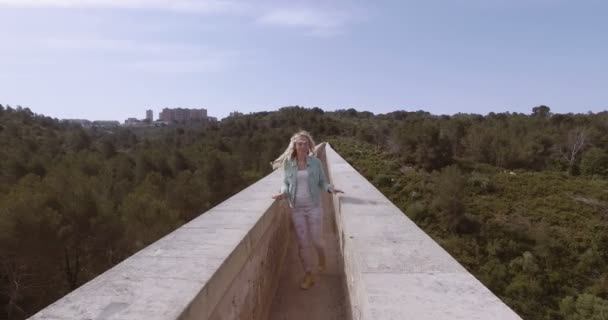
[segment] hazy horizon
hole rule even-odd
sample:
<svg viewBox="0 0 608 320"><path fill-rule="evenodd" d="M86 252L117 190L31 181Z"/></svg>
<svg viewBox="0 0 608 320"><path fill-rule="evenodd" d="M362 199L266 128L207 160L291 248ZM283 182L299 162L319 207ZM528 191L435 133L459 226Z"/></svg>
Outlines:
<svg viewBox="0 0 608 320"><path fill-rule="evenodd" d="M387 114L389 113L402 111L407 112L428 112L433 115L437 116L446 115L452 116L458 114L473 114L485 116L489 115L491 113L509 113L532 114L532 107L527 111L522 112L500 111L502 112L489 111L485 113L461 112L457 112L449 114L439 114L430 112L430 111L421 109L415 110L396 109L388 112L374 112L370 110L353 108L342 109L326 110L323 108L317 107L327 112L333 112L343 110L353 109L359 112L370 112L376 115ZM97 119L84 117L78 118L63 118L37 112L31 109L29 110L36 114L46 116L62 120L79 120L102 121L118 121L123 124L126 119ZM293 106L283 106L270 110L266 110L262 109L248 112L241 112L245 115L258 112L277 112L280 108L287 107L300 107L310 109L315 108L315 107L299 106L295 105ZM555 112L551 109L551 114L586 114L591 113L595 114L608 111L608 110L603 110L596 112L591 111L583 112ZM5 108L9 106L14 109L19 106L23 108L28 108L27 106L4 104L0 103ZM221 118L208 113L208 117L214 117L221 120L229 116L227 115ZM145 113L144 116L134 116L129 118L136 118L140 120L145 120ZM154 111L154 121L158 120L158 113ZM235 111L240 112L239 110L232 110Z"/></svg>

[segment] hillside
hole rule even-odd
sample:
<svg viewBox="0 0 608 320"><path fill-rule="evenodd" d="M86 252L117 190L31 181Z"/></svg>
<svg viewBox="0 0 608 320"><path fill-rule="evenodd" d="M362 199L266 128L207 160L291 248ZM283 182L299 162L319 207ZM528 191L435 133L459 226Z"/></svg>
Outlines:
<svg viewBox="0 0 608 320"><path fill-rule="evenodd" d="M36 114L29 109L0 106L0 262L0 304L6 306L3 318L23 319L272 171L269 163L283 151L291 134L302 128L310 131L318 142L327 141L443 247L525 319L601 319L608 310L608 221L608 114L552 114L546 106L535 107L531 115L510 114L435 116L428 113L397 111L383 116L351 109L333 112L295 107L227 118L216 124L198 127L174 127L135 131L123 127L110 130L85 129Z"/></svg>
<svg viewBox="0 0 608 320"><path fill-rule="evenodd" d="M608 306L608 269L606 265L608 249L608 180L578 176L573 177L561 172L510 171L494 167L457 161L452 165L431 173L401 165L399 160L379 148L350 139L335 138L330 140L337 151L456 259L506 303L525 319L600 319Z"/></svg>

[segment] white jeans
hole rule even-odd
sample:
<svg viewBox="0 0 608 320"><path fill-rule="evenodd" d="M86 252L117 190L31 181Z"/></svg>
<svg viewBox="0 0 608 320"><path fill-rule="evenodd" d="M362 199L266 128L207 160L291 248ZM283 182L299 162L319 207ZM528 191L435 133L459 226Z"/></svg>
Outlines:
<svg viewBox="0 0 608 320"><path fill-rule="evenodd" d="M318 253L323 252L324 248L322 235L323 219L323 212L319 204L292 208L291 215L295 230L297 235L298 243L299 257L305 272L311 272L314 259L311 255L312 246L314 245Z"/></svg>

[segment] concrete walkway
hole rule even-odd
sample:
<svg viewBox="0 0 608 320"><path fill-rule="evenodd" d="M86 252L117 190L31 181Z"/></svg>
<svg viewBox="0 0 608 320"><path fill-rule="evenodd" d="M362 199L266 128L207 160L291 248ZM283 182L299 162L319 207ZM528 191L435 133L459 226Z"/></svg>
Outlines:
<svg viewBox="0 0 608 320"><path fill-rule="evenodd" d="M323 234L326 248L327 262L327 270L321 274L315 270L315 286L307 290L300 289L299 285L304 273L299 260L296 236L292 226L290 241L276 295L273 300L269 320L345 320L349 319L344 280L344 270L342 266L335 227L333 207L330 203L330 199L326 195L323 200L324 208L324 219Z"/></svg>

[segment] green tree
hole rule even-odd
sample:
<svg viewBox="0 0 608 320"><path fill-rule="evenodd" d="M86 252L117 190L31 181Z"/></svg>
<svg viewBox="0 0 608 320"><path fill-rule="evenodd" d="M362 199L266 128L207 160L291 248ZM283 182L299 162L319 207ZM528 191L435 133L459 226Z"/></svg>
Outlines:
<svg viewBox="0 0 608 320"><path fill-rule="evenodd" d="M68 136L68 147L75 152L90 148L91 143L91 138L82 128L78 127Z"/></svg>
<svg viewBox="0 0 608 320"><path fill-rule="evenodd" d="M168 204L164 199L163 191L161 186L163 178L157 173L150 173L146 177L124 200L119 209L125 228L125 233L128 239L128 243L132 246L132 250L138 250L157 240L164 235L182 224L178 212L170 208Z"/></svg>
<svg viewBox="0 0 608 320"><path fill-rule="evenodd" d="M450 166L443 169L438 177L436 189L437 194L433 203L436 208L440 211L446 222L449 230L458 233L469 233L477 231L479 227L478 223L465 215L465 207L462 201L466 184L466 180L460 170L457 166Z"/></svg>
<svg viewBox="0 0 608 320"><path fill-rule="evenodd" d="M112 140L108 139L103 139L100 143L99 150L102 155L105 159L107 159L111 158L116 155L116 148Z"/></svg>
<svg viewBox="0 0 608 320"><path fill-rule="evenodd" d="M534 107L532 110L532 115L538 117L545 118L549 116L550 114L550 108L544 105L539 105L541 106Z"/></svg>
<svg viewBox="0 0 608 320"><path fill-rule="evenodd" d="M586 175L593 175L608 176L608 152L602 149L594 147L583 153L581 162L580 166L581 172Z"/></svg>
<svg viewBox="0 0 608 320"><path fill-rule="evenodd" d="M565 320L608 320L608 301L589 294L582 294L575 297L569 296L563 299L560 304L561 313Z"/></svg>

